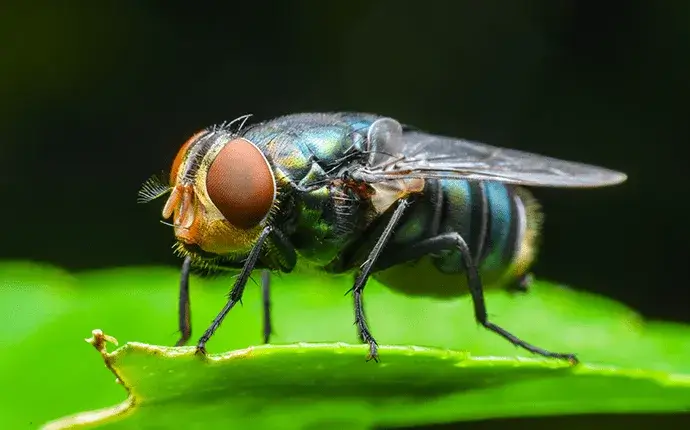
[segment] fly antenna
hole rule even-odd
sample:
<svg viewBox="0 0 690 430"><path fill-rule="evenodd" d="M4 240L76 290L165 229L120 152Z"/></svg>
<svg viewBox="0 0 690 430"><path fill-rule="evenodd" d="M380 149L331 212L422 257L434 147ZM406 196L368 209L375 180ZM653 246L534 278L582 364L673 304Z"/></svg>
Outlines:
<svg viewBox="0 0 690 430"><path fill-rule="evenodd" d="M162 173L153 175L144 182L138 193L137 203L147 203L158 198L171 191L172 187L165 182L165 173L161 172Z"/></svg>

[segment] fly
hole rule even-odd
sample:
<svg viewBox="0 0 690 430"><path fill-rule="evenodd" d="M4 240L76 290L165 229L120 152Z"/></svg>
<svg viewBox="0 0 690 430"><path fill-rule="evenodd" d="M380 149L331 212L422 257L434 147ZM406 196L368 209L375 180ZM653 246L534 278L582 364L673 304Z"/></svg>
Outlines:
<svg viewBox="0 0 690 430"><path fill-rule="evenodd" d="M197 351L206 354L205 346L230 310L240 301L251 271L261 268L264 303L264 342L270 340L269 272L291 272L301 259L329 274L352 272L355 321L361 339L369 345L368 359L378 360L377 342L369 330L363 307L363 292L370 276L394 290L415 294L448 297L470 293L477 322L517 346L539 355L577 362L575 354L551 352L524 341L489 320L484 298L484 285L523 286L529 278L528 270L535 258L542 215L539 207L525 186L593 188L618 184L626 180L625 174L603 168L460 139L434 135L406 126L391 118L361 113L309 113L289 115L247 126L247 116L197 132L178 150L167 181L154 177L145 183L139 194L139 202L147 202L169 193L161 215L165 220L172 217L177 251L183 258L179 300L179 347L191 338L189 277L192 266L213 270L240 269L226 304L197 342Z"/></svg>

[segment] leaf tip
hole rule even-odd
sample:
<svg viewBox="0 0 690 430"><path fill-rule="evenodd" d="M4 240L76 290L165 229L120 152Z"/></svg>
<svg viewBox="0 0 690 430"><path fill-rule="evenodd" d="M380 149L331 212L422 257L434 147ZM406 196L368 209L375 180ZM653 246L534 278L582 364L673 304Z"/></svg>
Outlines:
<svg viewBox="0 0 690 430"><path fill-rule="evenodd" d="M106 346L108 342L118 346L118 342L116 338L112 336L105 334L101 329L96 329L92 331L92 337L84 340L90 344L101 353L107 353Z"/></svg>

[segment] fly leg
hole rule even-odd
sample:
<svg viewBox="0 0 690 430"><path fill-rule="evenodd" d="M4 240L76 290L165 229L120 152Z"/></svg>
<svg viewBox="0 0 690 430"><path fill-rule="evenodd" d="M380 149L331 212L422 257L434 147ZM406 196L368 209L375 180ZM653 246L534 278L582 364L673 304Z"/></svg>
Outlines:
<svg viewBox="0 0 690 430"><path fill-rule="evenodd" d="M263 318L263 339L265 344L268 344L269 342L272 331L271 319L270 284L270 271L266 270L262 270L262 280L261 284L262 294Z"/></svg>
<svg viewBox="0 0 690 430"><path fill-rule="evenodd" d="M226 304L207 329L197 343L197 353L206 354L205 345L218 328L229 311L241 300L245 287L250 275L256 264L261 253L262 246L272 231L271 227L267 225L263 230L251 251L239 275L236 279L235 283L229 294L228 300Z"/></svg>
<svg viewBox="0 0 690 430"><path fill-rule="evenodd" d="M191 336L191 313L189 293L189 283L191 263L191 257L186 257L182 265L179 294L179 308L178 312L179 318L179 330L181 335L180 339L176 342L175 346L182 346L186 344ZM270 336L272 331L270 309L270 273L267 269L262 272L262 282L261 286L262 290L263 308L263 335L264 343L269 343Z"/></svg>
<svg viewBox="0 0 690 430"><path fill-rule="evenodd" d="M361 339L369 345L369 353L367 361L373 360L378 362L378 350L376 341L371 334L368 327L364 313L362 295L364 287L368 278L372 272L374 266L386 244L392 235L394 229L400 220L405 210L409 204L407 200L400 200L394 212L370 253L355 281L352 291L354 296L355 323L357 326Z"/></svg>
<svg viewBox="0 0 690 430"><path fill-rule="evenodd" d="M469 247L459 233L452 232L443 234L422 241L412 246L403 248L398 252L388 254L380 259L375 267L376 271L383 270L395 265L405 262L415 260L434 253L445 250L456 250L460 252L466 273L470 293L473 303L475 318L478 323L517 346L542 356L566 360L574 364L578 363L576 355L568 353L555 353L535 346L520 339L506 330L488 320L482 284L476 267L470 253Z"/></svg>
<svg viewBox="0 0 690 430"><path fill-rule="evenodd" d="M361 343L366 343L366 341L358 325L357 328L357 336ZM367 317L366 316L366 312L363 303L363 299L362 302L362 314L366 322ZM355 307L356 305L356 299L355 301Z"/></svg>
<svg viewBox="0 0 690 430"><path fill-rule="evenodd" d="M178 313L178 318L179 330L181 335L180 339L176 342L175 346L184 346L191 337L191 314L189 292L189 283L191 264L191 257L187 256L184 260L182 266L179 292Z"/></svg>

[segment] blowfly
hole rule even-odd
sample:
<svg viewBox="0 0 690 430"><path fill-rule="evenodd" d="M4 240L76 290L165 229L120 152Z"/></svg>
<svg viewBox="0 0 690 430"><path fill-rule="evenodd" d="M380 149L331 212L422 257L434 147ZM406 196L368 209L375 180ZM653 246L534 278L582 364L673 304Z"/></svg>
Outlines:
<svg viewBox="0 0 690 430"><path fill-rule="evenodd" d="M165 220L172 217L177 251L183 258L179 298L179 347L191 337L189 279L191 267L240 270L223 308L197 342L197 352L206 353L205 346L227 314L240 300L252 270L263 269L262 283L264 298L264 341L269 342L270 330L269 272L291 272L299 260L328 274L352 273L355 322L361 339L369 345L369 359L378 360L377 343L369 329L363 307L363 292L370 276L388 287L409 294L455 296L469 292L478 323L517 346L539 355L578 362L574 354L552 352L528 343L488 320L483 285L517 286L526 283L529 268L535 257L542 211L525 186L593 188L625 182L626 174L602 168L459 139L429 134L387 117L361 113L305 113L286 116L247 126L247 116L200 131L187 140L176 155L168 179L150 178L138 193L142 203L170 193L161 213Z"/></svg>

